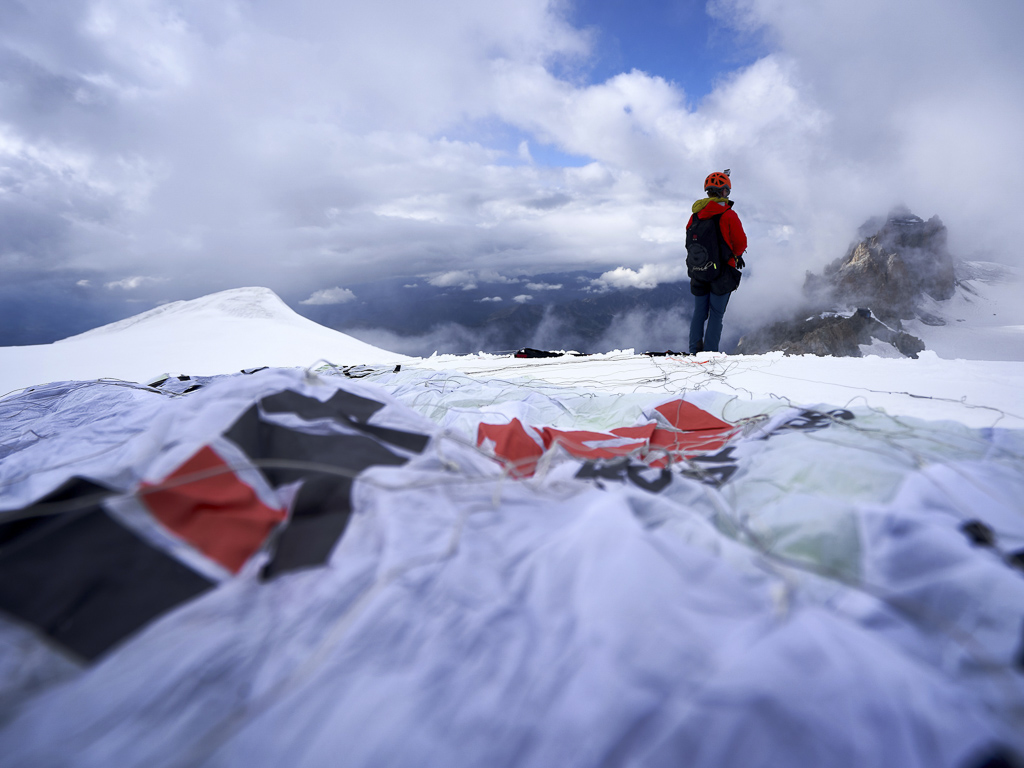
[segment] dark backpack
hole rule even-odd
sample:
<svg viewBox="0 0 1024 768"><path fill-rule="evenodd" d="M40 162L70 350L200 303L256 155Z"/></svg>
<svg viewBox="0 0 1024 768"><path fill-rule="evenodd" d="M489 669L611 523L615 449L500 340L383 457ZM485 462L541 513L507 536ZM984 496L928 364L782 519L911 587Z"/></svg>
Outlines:
<svg viewBox="0 0 1024 768"><path fill-rule="evenodd" d="M738 270L728 265L728 261L733 255L729 247L721 236L720 223L721 213L702 219L694 213L692 222L686 233L686 265L690 280L708 284L713 293L722 294L735 290L739 283L740 274ZM706 286L701 293L707 293Z"/></svg>

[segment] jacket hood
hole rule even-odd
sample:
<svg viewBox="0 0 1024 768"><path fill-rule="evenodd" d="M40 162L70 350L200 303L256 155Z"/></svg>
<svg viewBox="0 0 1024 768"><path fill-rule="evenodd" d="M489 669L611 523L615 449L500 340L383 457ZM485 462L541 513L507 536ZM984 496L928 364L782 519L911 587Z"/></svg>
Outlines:
<svg viewBox="0 0 1024 768"><path fill-rule="evenodd" d="M710 197L695 201L692 207L692 213L697 214L699 218L705 218L722 213L732 208L735 203L727 198L717 197Z"/></svg>

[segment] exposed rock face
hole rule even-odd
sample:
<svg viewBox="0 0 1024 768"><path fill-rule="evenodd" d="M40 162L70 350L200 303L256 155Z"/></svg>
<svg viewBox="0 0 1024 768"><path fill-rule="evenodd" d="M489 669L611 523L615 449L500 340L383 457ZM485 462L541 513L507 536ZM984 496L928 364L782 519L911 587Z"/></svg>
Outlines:
<svg viewBox="0 0 1024 768"><path fill-rule="evenodd" d="M873 317L870 309L860 308L850 316L828 313L817 316L773 323L743 337L737 345L736 354L762 354L769 351L781 351L793 355L812 354L820 356L843 356L862 357L862 346L872 346L876 341L890 345L901 355L914 358L926 347L920 339L904 332L891 329Z"/></svg>
<svg viewBox="0 0 1024 768"><path fill-rule="evenodd" d="M943 322L917 308L925 294L938 301L952 298L957 284L953 258L947 247L947 230L937 216L926 221L904 209L895 209L887 218L870 220L860 230L862 240L850 248L846 255L827 266L822 275L807 274L803 290L808 302L790 320L773 323L743 337L736 348L738 354L758 354L770 351L783 351L789 354L807 354L841 356L862 356L862 346L889 344L901 355L914 357L925 348L921 340L902 331L902 320L917 317L930 324Z"/></svg>
<svg viewBox="0 0 1024 768"><path fill-rule="evenodd" d="M937 216L925 221L903 209L894 210L879 229L852 247L847 255L827 266L822 277L808 274L804 289L813 304L829 306L868 307L878 317L891 324L915 316L918 303L925 293L938 301L953 297L956 282L953 259L947 248L947 230ZM869 223L862 230L874 228Z"/></svg>

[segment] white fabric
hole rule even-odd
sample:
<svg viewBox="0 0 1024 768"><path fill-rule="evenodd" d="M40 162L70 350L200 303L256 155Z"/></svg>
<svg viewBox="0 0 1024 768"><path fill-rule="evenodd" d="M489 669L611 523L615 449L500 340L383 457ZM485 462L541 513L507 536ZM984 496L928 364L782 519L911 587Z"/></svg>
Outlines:
<svg viewBox="0 0 1024 768"><path fill-rule="evenodd" d="M4 422L2 440L16 449L0 458L3 510L25 505L73 474L87 474L127 490L213 439L256 399L288 387L323 400L338 386L388 404L373 423L434 435L425 452L402 467L372 468L355 483L353 520L327 565L259 582L257 561L213 591L163 616L90 668L37 683L12 705L0 736L4 764L23 766L606 766L962 766L996 742L1024 751L1024 676L1016 665L1024 640L1024 574L1007 566L996 551L973 546L958 528L967 519L985 520L1006 552L1024 542L1024 441L1019 433L895 419L864 409L813 430L793 429L799 410L767 401L732 445L737 473L718 489L698 482L677 466L671 485L656 495L619 482L573 480L580 463L564 455L533 480L514 481L471 445L475 425L495 413L471 403L487 396L487 383L476 381L463 402L425 399L412 376L386 389L337 377L311 381L295 370L226 377L184 398L69 386L51 394L47 407ZM574 423L572 409L592 400L583 389L560 395L553 389L540 400L523 399L514 414L539 426L596 428L594 413ZM630 401L601 427L628 426L666 397L652 394ZM728 398L709 393L690 399L716 415L727 416ZM508 404L507 381L494 381L491 394ZM18 652L0 643L0 671ZM104 426L95 444L86 424L101 417ZM437 419L435 424L401 404L407 399ZM48 436L23 449L29 429ZM535 419L558 409L558 420Z"/></svg>

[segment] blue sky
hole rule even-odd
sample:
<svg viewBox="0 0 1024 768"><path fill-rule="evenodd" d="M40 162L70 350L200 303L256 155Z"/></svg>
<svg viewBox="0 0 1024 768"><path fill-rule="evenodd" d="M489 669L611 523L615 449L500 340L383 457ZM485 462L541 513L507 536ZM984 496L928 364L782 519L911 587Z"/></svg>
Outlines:
<svg viewBox="0 0 1024 768"><path fill-rule="evenodd" d="M949 226L956 256L1011 261L1020 258L1022 193L1010 182L995 196L976 195L977 179L1024 176L1024 56L1016 38L1024 18L1020 0L737 0L567 3L562 0L377 0L221 0L0 0L0 345L13 338L47 340L166 302L240 286L267 285L294 304L316 295L351 301L348 287L386 276L486 284L518 275L577 269L607 272L619 284L646 286L680 278L682 228L707 172L732 168L736 203L751 242L744 301L729 312L775 312L797 301L803 273L842 255L859 223L902 202L924 217L939 214Z"/></svg>
<svg viewBox="0 0 1024 768"><path fill-rule="evenodd" d="M622 72L636 69L665 78L681 86L689 99L695 102L709 94L716 80L739 68L753 63L762 51L756 35L743 35L711 18L703 0L652 0L630 3L613 0L588 0L572 4L569 17L576 26L595 31L595 50L589 65L589 82L602 82Z"/></svg>
<svg viewBox="0 0 1024 768"><path fill-rule="evenodd" d="M754 63L765 51L759 35L740 32L721 23L709 14L704 0L645 0L628 4L620 0L586 0L568 5L565 16L573 25L591 35L592 47L585 63L575 62L570 66L556 64L552 69L567 78L594 85L634 69L668 80L682 89L688 104L694 105L711 93L716 82L738 69ZM551 145L534 142L529 146L533 160L540 165L569 167L586 165L592 158L568 154ZM532 136L508 126L489 128L497 145L513 148Z"/></svg>
<svg viewBox="0 0 1024 768"><path fill-rule="evenodd" d="M738 69L754 63L766 51L759 35L741 32L721 23L707 12L705 0L647 0L631 3L614 0L587 0L566 6L565 15L569 23L590 35L591 48L585 61L556 62L551 70L570 80L592 85L602 83L618 75L635 69L666 80L681 88L688 105L694 106L713 91L714 84ZM546 166L577 167L591 162L593 158L568 154L549 144L538 143L530 134L507 125L475 125L476 136L492 140L495 145L513 150L524 140L529 141L532 160Z"/></svg>

